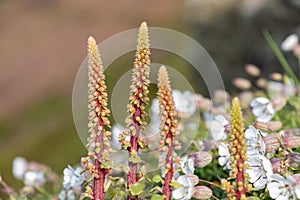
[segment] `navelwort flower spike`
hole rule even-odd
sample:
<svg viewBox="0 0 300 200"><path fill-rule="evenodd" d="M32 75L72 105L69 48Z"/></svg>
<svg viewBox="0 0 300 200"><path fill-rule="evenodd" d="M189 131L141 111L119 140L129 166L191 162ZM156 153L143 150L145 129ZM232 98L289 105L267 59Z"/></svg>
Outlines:
<svg viewBox="0 0 300 200"><path fill-rule="evenodd" d="M246 193L249 187L251 188L251 184L247 185L248 183L247 178L248 180L248 174L244 173L247 167L246 161L247 163L247 153L246 155L247 147L246 140L244 130L244 124L240 104L238 98L234 98L232 102L231 115L231 126L229 136L229 147L231 156L230 157L230 165L232 170L229 177L236 180L230 184L228 192L228 199L236 199L240 200L242 199L246 199ZM232 187L234 190L234 194L232 194Z"/></svg>
<svg viewBox="0 0 300 200"><path fill-rule="evenodd" d="M178 160L175 152L174 151L174 147L179 143L174 139L178 132L177 127L179 122L175 119L176 115L175 106L174 100L172 95L172 91L169 80L167 69L162 65L159 70L158 79L158 91L160 112L161 128L160 126L161 135L160 148L162 152L166 153L166 157L163 164L165 165L165 179L163 187L163 194L165 195L165 199L167 200L171 199L171 195L172 189L170 184L173 178L174 172L174 168L173 163L174 165L175 160Z"/></svg>
<svg viewBox="0 0 300 200"><path fill-rule="evenodd" d="M121 146L129 152L129 167L130 169L128 175L127 185L130 191L131 184L132 185L139 181L138 172L138 163L141 161L138 155L139 149L143 149L146 148L146 144L144 142L140 137L143 129L147 124L145 120L148 114L144 111L149 99L148 95L149 93L148 86L150 82L149 80L150 70L150 52L149 43L148 28L146 22L143 22L139 29L136 54L132 74L130 90L130 94L128 108L129 117L126 120L127 125L130 129L129 133L130 137L130 144ZM128 199L137 199L137 196L129 195Z"/></svg>
<svg viewBox="0 0 300 200"><path fill-rule="evenodd" d="M108 95L106 91L107 88L105 82L104 68L103 68L98 47L94 38L90 36L88 39L88 121L89 119L88 126L90 135L88 139L88 157L83 159L83 163L86 171L88 171L91 176L91 182L89 183L83 196L91 197L96 200L104 199L105 192L104 191L104 184L106 176L109 173L112 166L109 156L112 150L110 149L111 132L106 130L110 127L109 115L111 111L107 108L108 102Z"/></svg>

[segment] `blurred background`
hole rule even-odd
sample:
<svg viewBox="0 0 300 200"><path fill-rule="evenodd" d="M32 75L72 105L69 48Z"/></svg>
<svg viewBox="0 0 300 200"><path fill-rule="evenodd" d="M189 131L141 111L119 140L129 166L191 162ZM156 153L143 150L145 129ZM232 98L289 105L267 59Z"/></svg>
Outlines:
<svg viewBox="0 0 300 200"><path fill-rule="evenodd" d="M173 29L188 35L197 40L208 52L214 60L220 71L227 89L232 90L231 79L237 76L244 76L243 68L246 63L252 63L260 67L265 74L275 71L281 72L282 70L262 34L262 29L269 29L278 44L288 35L295 32L299 34L300 30L300 0L228 0L224 1L212 0L168 0L136 1L132 0L120 1L88 0L84 1L62 0L0 0L0 146L0 173L9 185L16 186L21 186L22 182L14 180L11 170L12 160L17 156L23 156L29 160L35 160L46 164L59 173L69 164L75 164L80 162L80 157L85 155L86 151L77 134L72 117L72 88L77 71L86 55L86 43L88 36L93 35L99 43L114 34L133 28L137 28L142 21L147 21L149 26L161 27ZM156 60L179 69L187 76L191 75L185 62L173 56L170 60L168 53L154 51L153 55ZM115 74L120 73L116 69L122 66L129 69L132 65L133 53L126 59L122 58L114 64ZM195 90L207 95L204 84ZM108 76L109 85L114 83L114 76Z"/></svg>

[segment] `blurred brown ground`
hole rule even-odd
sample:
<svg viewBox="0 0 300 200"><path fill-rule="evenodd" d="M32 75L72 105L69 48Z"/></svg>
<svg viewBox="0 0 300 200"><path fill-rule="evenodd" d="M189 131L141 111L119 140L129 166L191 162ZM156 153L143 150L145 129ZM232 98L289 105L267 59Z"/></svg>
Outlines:
<svg viewBox="0 0 300 200"><path fill-rule="evenodd" d="M16 186L22 186L21 182L14 180L11 171L11 162L17 156L23 156L29 160L35 160L45 163L60 173L67 164L76 164L80 162L80 157L84 155L86 151L76 132L72 118L72 111L71 107L73 82L77 71L86 55L86 43L88 36L93 35L99 43L114 34L133 28L137 28L142 21L147 21L150 26L175 27L180 25L182 18L182 1L164 0L140 1L132 0L120 1L88 0L84 1L64 0L1 0L0 5L0 132L0 174L10 184Z"/></svg>
<svg viewBox="0 0 300 200"><path fill-rule="evenodd" d="M0 72L0 95L1 101L0 108L1 118L5 117L21 110L25 106L43 98L47 97L49 93L64 92L71 94L73 81L77 70L86 53L86 40L89 35L94 35L99 42L116 33L129 29L137 27L143 20L148 21L150 26L164 26L169 23L174 23L179 19L178 14L182 8L180 0L175 3L171 0L161 1L156 0L152 1L136 1L132 0L122 1L94 1L90 0L84 1L60 0L28 0L22 1L11 0L0 2Z"/></svg>

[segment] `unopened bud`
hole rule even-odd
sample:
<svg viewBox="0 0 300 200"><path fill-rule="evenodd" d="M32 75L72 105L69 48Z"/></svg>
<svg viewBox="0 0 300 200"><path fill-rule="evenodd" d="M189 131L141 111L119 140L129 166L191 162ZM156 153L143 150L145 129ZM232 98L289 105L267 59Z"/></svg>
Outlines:
<svg viewBox="0 0 300 200"><path fill-rule="evenodd" d="M198 94L197 96L196 94L196 98L197 106L200 110L204 111L208 109L212 104L211 100L207 98L203 97L203 96Z"/></svg>
<svg viewBox="0 0 300 200"><path fill-rule="evenodd" d="M295 148L300 147L300 136L287 136L289 137L285 137L284 140L284 146L287 148Z"/></svg>
<svg viewBox="0 0 300 200"><path fill-rule="evenodd" d="M269 121L271 122L267 122L269 130L272 131L277 131L281 129L283 127L282 122L278 121Z"/></svg>
<svg viewBox="0 0 300 200"><path fill-rule="evenodd" d="M289 156L287 156L290 161L290 164L292 168L298 169L300 166L300 154L296 152L292 152L287 155Z"/></svg>
<svg viewBox="0 0 300 200"><path fill-rule="evenodd" d="M277 131L281 129L282 127L282 123L279 121L263 122L256 121L254 124L254 127L262 131L267 131L265 132L272 131Z"/></svg>
<svg viewBox="0 0 300 200"><path fill-rule="evenodd" d="M211 164L212 159L212 155L209 153L205 151L201 151L194 153L188 156L188 157L193 158L194 158L194 166L197 167L202 168L209 164L210 162Z"/></svg>
<svg viewBox="0 0 300 200"><path fill-rule="evenodd" d="M276 111L279 111L280 110L286 105L287 101L285 98L281 97L277 97L271 100L273 106Z"/></svg>
<svg viewBox="0 0 300 200"><path fill-rule="evenodd" d="M280 147L280 143L279 138L280 138L279 134L273 133L272 134L265 136L264 139L263 139L266 146L266 153L269 153L275 151Z"/></svg>
<svg viewBox="0 0 300 200"><path fill-rule="evenodd" d="M285 137L292 136L300 136L300 129L288 129L290 130L286 130L284 131L284 135Z"/></svg>
<svg viewBox="0 0 300 200"><path fill-rule="evenodd" d="M242 90L246 90L251 88L251 86L252 86L250 81L248 79L242 78L241 77L239 78L232 79L234 80L232 82L234 86Z"/></svg>
<svg viewBox="0 0 300 200"><path fill-rule="evenodd" d="M295 185L299 185L300 183L300 174L298 173L299 174L294 174L293 177L296 181Z"/></svg>
<svg viewBox="0 0 300 200"><path fill-rule="evenodd" d="M269 128L267 123L257 121L254 123L254 127L257 129L261 130L262 131L267 131L265 132L269 131Z"/></svg>
<svg viewBox="0 0 300 200"><path fill-rule="evenodd" d="M246 65L245 66L245 71L250 75L254 77L258 77L259 76L261 72L259 68L256 66L252 64L248 64Z"/></svg>
<svg viewBox="0 0 300 200"><path fill-rule="evenodd" d="M212 195L212 190L209 188L205 186L197 186L195 187L194 188L193 197L197 199L210 199Z"/></svg>
<svg viewBox="0 0 300 200"><path fill-rule="evenodd" d="M193 185L195 186L199 183L199 179L198 176L190 174L186 174L185 176L189 178L193 181Z"/></svg>
<svg viewBox="0 0 300 200"><path fill-rule="evenodd" d="M300 57L300 45L299 44L295 46L292 51L293 51L294 56L298 58Z"/></svg>
<svg viewBox="0 0 300 200"><path fill-rule="evenodd" d="M268 84L267 80L263 78L259 78L256 82L256 85L261 88L266 88Z"/></svg>
<svg viewBox="0 0 300 200"><path fill-rule="evenodd" d="M253 92L249 91L244 91L242 92L238 95L242 109L243 108L245 108L249 107L249 106L251 102L254 98L254 96L255 96Z"/></svg>
<svg viewBox="0 0 300 200"><path fill-rule="evenodd" d="M213 100L216 105L222 104L227 101L228 101L230 97L228 93L224 90L216 90L214 93Z"/></svg>
<svg viewBox="0 0 300 200"><path fill-rule="evenodd" d="M278 73L271 73L269 77L271 77L269 78L275 81L281 81L283 78L282 74Z"/></svg>

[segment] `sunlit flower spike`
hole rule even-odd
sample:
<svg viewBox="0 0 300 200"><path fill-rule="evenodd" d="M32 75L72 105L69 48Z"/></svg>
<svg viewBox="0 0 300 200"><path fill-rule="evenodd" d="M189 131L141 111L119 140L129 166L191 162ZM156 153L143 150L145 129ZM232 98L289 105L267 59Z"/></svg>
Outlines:
<svg viewBox="0 0 300 200"><path fill-rule="evenodd" d="M88 39L88 105L88 120L89 118L88 126L90 135L88 139L88 157L83 160L83 165L85 166L85 170L87 170L93 178L93 182L88 184L84 196L90 196L92 195L94 199L104 199L104 185L105 179L110 170L112 166L109 156L112 150L110 149L111 132L107 130L110 128L110 123L109 118L110 111L107 106L108 106L108 95L106 91L107 87L105 81L104 68L103 68L98 47L94 38L90 36ZM90 187L94 188L92 194L91 192Z"/></svg>

